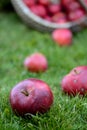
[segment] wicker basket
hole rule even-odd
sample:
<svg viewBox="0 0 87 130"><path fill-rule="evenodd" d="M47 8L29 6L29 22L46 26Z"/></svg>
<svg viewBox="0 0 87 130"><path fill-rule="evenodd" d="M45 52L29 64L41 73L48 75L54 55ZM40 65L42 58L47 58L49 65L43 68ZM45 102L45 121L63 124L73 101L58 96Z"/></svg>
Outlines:
<svg viewBox="0 0 87 130"><path fill-rule="evenodd" d="M79 0L83 6L86 10L87 12L87 5L85 4L85 0Z"/></svg>
<svg viewBox="0 0 87 130"><path fill-rule="evenodd" d="M84 25L84 21L87 21L86 17L83 18L76 22L69 22L61 24L54 23L47 21L43 19L38 16L37 16L33 13L31 11L22 1L23 0L11 0L12 3L14 8L17 13L21 18L27 25L37 29L41 31L52 32L54 29L59 28L57 29L65 28L69 28L73 31L77 31L81 30L81 27L82 29Z"/></svg>
<svg viewBox="0 0 87 130"><path fill-rule="evenodd" d="M81 4L86 11L87 13L87 4L85 4L85 0L79 0ZM87 15L84 21L84 25L86 25L87 27Z"/></svg>

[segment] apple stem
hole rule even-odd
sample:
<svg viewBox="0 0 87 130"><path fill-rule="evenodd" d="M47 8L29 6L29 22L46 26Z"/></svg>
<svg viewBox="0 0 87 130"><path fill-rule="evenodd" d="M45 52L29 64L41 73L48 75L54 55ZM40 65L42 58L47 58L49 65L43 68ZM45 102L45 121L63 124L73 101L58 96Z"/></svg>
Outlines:
<svg viewBox="0 0 87 130"><path fill-rule="evenodd" d="M21 94L22 93L26 96L28 96L29 95L27 91L25 90L21 90Z"/></svg>
<svg viewBox="0 0 87 130"><path fill-rule="evenodd" d="M74 70L75 74L80 74L80 71L79 71L75 69Z"/></svg>

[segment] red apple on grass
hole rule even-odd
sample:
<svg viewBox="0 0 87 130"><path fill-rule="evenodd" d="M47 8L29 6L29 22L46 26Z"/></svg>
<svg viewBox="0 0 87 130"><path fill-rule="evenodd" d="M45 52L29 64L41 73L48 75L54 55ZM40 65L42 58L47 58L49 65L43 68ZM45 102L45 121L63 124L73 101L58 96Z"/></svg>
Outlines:
<svg viewBox="0 0 87 130"><path fill-rule="evenodd" d="M29 78L31 79L27 79L20 82L15 86L13 88L10 93L10 101L11 107L14 113L15 112L17 115L22 116L29 114L27 113L34 114L39 113L43 113L47 112L50 108L53 102L53 94L51 90L51 89L47 83L41 80L33 78Z"/></svg>
<svg viewBox="0 0 87 130"><path fill-rule="evenodd" d="M78 73L81 73L81 71L86 70L87 70L87 66L78 66L74 68L69 72L74 75L74 74ZM76 72L77 73L75 73L75 72Z"/></svg>
<svg viewBox="0 0 87 130"><path fill-rule="evenodd" d="M53 39L58 45L63 46L67 46L71 45L72 41L72 32L68 29L57 29L52 32L52 37Z"/></svg>
<svg viewBox="0 0 87 130"><path fill-rule="evenodd" d="M70 73L63 77L61 84L61 85L63 92L67 93L69 95L74 95L74 96L78 94L83 96L87 95L87 66L77 66L79 67L75 67L72 71L71 69Z"/></svg>
<svg viewBox="0 0 87 130"><path fill-rule="evenodd" d="M39 53L34 53L30 55L31 56L26 57L24 61L24 65L26 69L32 72L37 72L35 73L42 72L46 71L48 67L48 63L46 58L43 54Z"/></svg>

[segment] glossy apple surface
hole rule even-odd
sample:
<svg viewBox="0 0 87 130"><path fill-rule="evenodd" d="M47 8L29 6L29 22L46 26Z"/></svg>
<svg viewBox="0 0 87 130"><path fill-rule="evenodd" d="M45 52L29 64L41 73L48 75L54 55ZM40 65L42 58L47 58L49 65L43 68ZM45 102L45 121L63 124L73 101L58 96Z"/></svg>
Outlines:
<svg viewBox="0 0 87 130"><path fill-rule="evenodd" d="M48 67L48 63L46 58L43 54L39 53L36 53L32 54L30 56L26 57L24 61L24 65L26 69L32 72L37 72L35 73L42 72L46 71Z"/></svg>
<svg viewBox="0 0 87 130"><path fill-rule="evenodd" d="M83 96L86 95L87 95L87 66L79 66L70 71L70 73L65 76L64 77L62 80L61 84L62 90L66 93L70 95L74 95L74 96L78 94Z"/></svg>
<svg viewBox="0 0 87 130"><path fill-rule="evenodd" d="M29 113L32 114L40 113L44 113L48 111L51 106L53 102L53 94L48 84L41 80L33 78L29 78L31 79L27 79L23 81L22 81L15 86L13 88L10 93L10 102L12 110L18 115L21 116L23 116Z"/></svg>

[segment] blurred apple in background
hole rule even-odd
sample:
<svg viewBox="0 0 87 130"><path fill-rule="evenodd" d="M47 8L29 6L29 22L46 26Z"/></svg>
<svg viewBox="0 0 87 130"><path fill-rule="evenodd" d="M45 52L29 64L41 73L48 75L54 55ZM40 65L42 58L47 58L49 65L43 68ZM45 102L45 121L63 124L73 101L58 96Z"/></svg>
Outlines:
<svg viewBox="0 0 87 130"><path fill-rule="evenodd" d="M71 45L72 41L72 32L68 29L57 29L52 32L52 37L53 39L58 45L63 46L67 46Z"/></svg>
<svg viewBox="0 0 87 130"><path fill-rule="evenodd" d="M32 72L37 72L35 73L42 72L43 72L47 70L48 66L48 62L46 58L43 54L39 53L34 53L25 58L24 63L24 67L28 70Z"/></svg>

